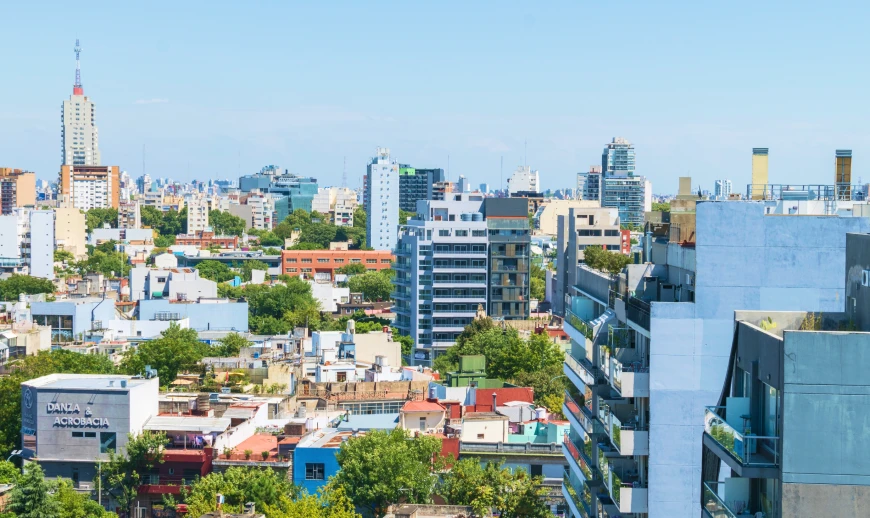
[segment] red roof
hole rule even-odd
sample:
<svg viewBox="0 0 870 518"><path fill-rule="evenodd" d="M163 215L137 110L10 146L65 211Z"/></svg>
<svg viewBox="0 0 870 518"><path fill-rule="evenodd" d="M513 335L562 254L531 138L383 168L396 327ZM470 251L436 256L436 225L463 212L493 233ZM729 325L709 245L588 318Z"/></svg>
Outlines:
<svg viewBox="0 0 870 518"><path fill-rule="evenodd" d="M496 405L501 406L509 402L522 401L520 402L534 403L534 398L533 389L529 387L519 387L515 388L485 389L478 388L476 391L476 399L475 412L493 412L492 397L496 393Z"/></svg>
<svg viewBox="0 0 870 518"><path fill-rule="evenodd" d="M437 403L426 401L410 401L405 403L401 410L403 412L442 412L446 409L441 405Z"/></svg>

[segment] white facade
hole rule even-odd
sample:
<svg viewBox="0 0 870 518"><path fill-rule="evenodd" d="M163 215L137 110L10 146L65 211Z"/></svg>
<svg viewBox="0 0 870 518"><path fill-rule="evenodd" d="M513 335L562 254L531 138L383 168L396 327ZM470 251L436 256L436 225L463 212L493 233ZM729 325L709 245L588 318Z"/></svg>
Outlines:
<svg viewBox="0 0 870 518"><path fill-rule="evenodd" d="M511 175L508 179L508 192L512 195L518 192L532 192L537 193L541 192L540 187L539 171L535 170L533 172L529 166L519 166Z"/></svg>
<svg viewBox="0 0 870 518"><path fill-rule="evenodd" d="M193 196L186 199L187 213L187 234L194 234L206 230L209 226L208 204L206 200L201 197Z"/></svg>
<svg viewBox="0 0 870 518"><path fill-rule="evenodd" d="M247 204L251 210L251 227L262 230L270 230L273 228L275 207L273 198L269 195L256 190L251 192L247 200Z"/></svg>
<svg viewBox="0 0 870 518"><path fill-rule="evenodd" d="M731 180L724 179L720 179L715 181L714 195L717 199L727 199L732 192L732 184Z"/></svg>
<svg viewBox="0 0 870 518"><path fill-rule="evenodd" d="M328 215L332 221L336 226L353 226L353 212L357 206L356 193L351 189L343 187L331 187L327 188L319 188L317 193L312 200L312 211Z"/></svg>
<svg viewBox="0 0 870 518"><path fill-rule="evenodd" d="M70 95L70 100L64 100L62 108L62 164L75 165L100 165L101 161L98 143L98 131L95 122L95 105L86 95Z"/></svg>
<svg viewBox="0 0 870 518"><path fill-rule="evenodd" d="M392 250L396 248L399 210L399 164L390 158L390 152L388 148L377 148L377 156L373 158L367 169L366 184L366 212L368 213L366 239L367 245L376 250Z"/></svg>
<svg viewBox="0 0 870 518"><path fill-rule="evenodd" d="M86 211L92 208L111 208L110 188L108 184L111 180L111 176L106 179L78 178L74 177L71 179L72 197L73 204L75 207Z"/></svg>
<svg viewBox="0 0 870 518"><path fill-rule="evenodd" d="M336 287L331 283L327 283L308 281L312 289L312 296L319 301L320 305L322 311L333 313L337 311L337 303L345 303L349 301L350 295L349 287L342 288Z"/></svg>
<svg viewBox="0 0 870 518"><path fill-rule="evenodd" d="M53 258L55 246L54 211L42 211L25 208L15 208L12 214L0 216L0 268L3 272L25 274L50 280L54 279Z"/></svg>

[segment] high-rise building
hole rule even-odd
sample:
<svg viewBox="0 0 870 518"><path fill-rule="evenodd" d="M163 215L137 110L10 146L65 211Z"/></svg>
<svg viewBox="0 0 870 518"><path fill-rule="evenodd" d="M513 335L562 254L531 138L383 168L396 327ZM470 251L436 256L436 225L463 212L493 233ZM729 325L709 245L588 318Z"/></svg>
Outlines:
<svg viewBox="0 0 870 518"><path fill-rule="evenodd" d="M519 166L511 175L508 179L508 191L511 196L520 193L540 193L540 185L539 170L532 171L530 166Z"/></svg>
<svg viewBox="0 0 870 518"><path fill-rule="evenodd" d="M456 338L480 310L491 316L508 320L528 318L529 312L530 235L528 225L528 205L525 199L507 199L485 198L481 193L453 193L448 200L420 201L416 212L424 217L410 220L399 229L399 240L396 250L395 276L396 326L402 334L411 336L416 344L413 356L409 361L418 365L429 365L433 359L455 343Z"/></svg>
<svg viewBox="0 0 870 518"><path fill-rule="evenodd" d="M58 193L67 197L75 208L83 210L94 208L117 208L120 202L119 187L119 166L90 166L62 165L58 187Z"/></svg>
<svg viewBox="0 0 870 518"><path fill-rule="evenodd" d="M433 169L426 169L414 168L407 165L400 165L399 170L399 201L401 210L409 212L416 212L417 201L422 200L429 200L433 199L433 186L437 183L445 180L444 170L439 168Z"/></svg>
<svg viewBox="0 0 870 518"><path fill-rule="evenodd" d="M55 276L53 270L55 243L55 231L54 227L55 215L52 210L35 210L31 208L14 208L10 214L0 216L0 271L7 273L19 273L52 280Z"/></svg>
<svg viewBox="0 0 870 518"><path fill-rule="evenodd" d="M751 183L749 195L752 200L765 199L767 187L769 183L768 170L768 160L769 148L752 148L752 164Z"/></svg>
<svg viewBox="0 0 870 518"><path fill-rule="evenodd" d="M76 77L72 94L69 100L64 101L62 107L62 158L61 164L79 166L98 166L101 162L99 148L98 130L95 121L95 107L93 102L84 94L80 76L80 64L79 55L81 51L78 40L76 40Z"/></svg>
<svg viewBox="0 0 870 518"><path fill-rule="evenodd" d="M35 173L21 170L20 169L0 168L0 213L5 214L10 214L15 207L34 206L36 202L36 184Z"/></svg>
<svg viewBox="0 0 870 518"><path fill-rule="evenodd" d="M642 176L613 176L603 178L603 198L601 202L603 207L618 208L620 220L624 224L643 225L645 212L652 210L652 192L651 183Z"/></svg>
<svg viewBox="0 0 870 518"><path fill-rule="evenodd" d="M468 180L464 175L460 175L457 184L458 192L462 193L466 192L470 192L470 184Z"/></svg>
<svg viewBox="0 0 870 518"><path fill-rule="evenodd" d="M577 173L577 190L582 200L588 200L602 202L602 175L600 166L590 166L589 172L583 173Z"/></svg>
<svg viewBox="0 0 870 518"><path fill-rule="evenodd" d="M186 199L187 215L187 234L194 234L199 233L205 230L209 227L209 222L208 203L202 196L191 196Z"/></svg>
<svg viewBox="0 0 870 518"><path fill-rule="evenodd" d="M724 179L720 179L715 181L714 194L715 199L727 199L732 193L732 184L731 180Z"/></svg>
<svg viewBox="0 0 870 518"><path fill-rule="evenodd" d="M312 204L312 211L327 215L330 221L337 226L353 226L353 213L357 206L356 193L351 189L344 187L330 187L328 188L319 188L317 194L313 197Z"/></svg>
<svg viewBox="0 0 870 518"><path fill-rule="evenodd" d="M618 177L630 177L634 176L635 170L635 151L633 146L627 139L620 137L614 137L611 143L607 144L602 153L602 171L605 177L617 176Z"/></svg>
<svg viewBox="0 0 870 518"><path fill-rule="evenodd" d="M852 158L852 150L842 149L835 150L835 182L838 199L843 200L851 200L851 180Z"/></svg>
<svg viewBox="0 0 870 518"><path fill-rule="evenodd" d="M616 276L579 264L573 294L567 306L564 329L572 340L564 369L571 383L563 409L572 427L564 446L570 470L564 495L574 514L582 516L582 507L603 507L608 516L703 516L698 493L703 481L719 481L718 472L702 480L701 457L705 407L718 406L732 360L752 362L746 356L736 360L731 353L735 335L735 311L759 310L828 312L841 310L846 294L844 290L845 264L830 259L843 256L847 232L868 232L870 223L864 218L811 215L790 217L768 212L764 204L748 202L697 202L689 197L671 201L671 223L649 223L643 242L646 264L630 265ZM814 349L831 357L841 356L822 342L814 342ZM750 452L751 446L734 440L732 454ZM761 416L753 414L751 432L758 437L768 436L754 424ZM782 358L764 356L780 375ZM744 268L749 253L759 268ZM763 348L773 355L773 343L765 340ZM782 260L784 250L800 261ZM768 333L769 338L780 332L781 324ZM712 510L705 516L730 516ZM734 426L747 430L738 418ZM736 415L749 415L748 407Z"/></svg>
<svg viewBox="0 0 870 518"><path fill-rule="evenodd" d="M141 213L139 200L134 200L130 201L121 201L118 208L118 228L123 229L137 229L141 228Z"/></svg>
<svg viewBox="0 0 870 518"><path fill-rule="evenodd" d="M481 183L479 186L479 188L480 192L485 194L489 193L489 184L485 183Z"/></svg>
<svg viewBox="0 0 870 518"><path fill-rule="evenodd" d="M365 209L368 215L366 225L366 241L368 246L377 250L393 250L396 246L400 196L395 190L400 187L399 170L399 164L390 158L390 150L386 148L377 148L377 154L368 166L365 184L367 196Z"/></svg>

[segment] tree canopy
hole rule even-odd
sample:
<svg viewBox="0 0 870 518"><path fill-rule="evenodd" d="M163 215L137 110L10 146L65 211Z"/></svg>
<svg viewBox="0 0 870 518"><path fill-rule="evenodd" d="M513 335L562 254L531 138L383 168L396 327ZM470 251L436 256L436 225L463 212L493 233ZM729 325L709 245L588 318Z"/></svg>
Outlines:
<svg viewBox="0 0 870 518"><path fill-rule="evenodd" d="M103 228L105 224L108 224L110 228L117 228L118 218L118 210L114 208L91 208L86 213L86 222L87 232L89 233L96 228Z"/></svg>
<svg viewBox="0 0 870 518"><path fill-rule="evenodd" d="M154 432L146 430L137 435L128 434L128 440L124 452L108 451L109 459L102 466L100 471L101 477L100 484L119 504L123 508L133 515L133 506L138 496L139 487L142 482L142 475L153 469L156 465L163 462L163 449L168 444L168 440L164 432Z"/></svg>
<svg viewBox="0 0 870 518"><path fill-rule="evenodd" d="M618 252L609 251L595 246L589 246L584 251L584 262L590 267L614 275L619 274L626 266L632 262L631 257Z"/></svg>
<svg viewBox="0 0 870 518"><path fill-rule="evenodd" d="M385 301L390 300L390 294L393 288L391 281L391 270L383 270L379 271L370 271L349 277L348 282L348 286L351 292L358 292L362 293L364 298L369 301Z"/></svg>
<svg viewBox="0 0 870 518"><path fill-rule="evenodd" d="M670 212L670 203L668 202L653 202L652 205L652 211L669 212Z"/></svg>
<svg viewBox="0 0 870 518"><path fill-rule="evenodd" d="M243 236L246 227L245 220L228 212L217 210L211 210L209 213L209 224L217 235L226 235Z"/></svg>
<svg viewBox="0 0 870 518"><path fill-rule="evenodd" d="M410 503L429 503L437 482L437 476L434 470L440 467L441 439L433 436L421 436L409 441L408 430L395 429L388 432L377 430L360 437L356 437L344 442L336 456L340 469L330 480L330 488L342 487L356 506L370 510L378 516L382 515L388 505L401 500Z"/></svg>
<svg viewBox="0 0 870 518"><path fill-rule="evenodd" d="M7 301L13 301L18 300L20 294L38 294L42 293L51 294L55 292L56 288L53 282L46 279L24 275L13 275L4 280L0 280L0 299Z"/></svg>
<svg viewBox="0 0 870 518"><path fill-rule="evenodd" d="M183 329L175 323L171 323L169 328L161 333L159 338L142 342L137 348L127 350L124 354L120 367L123 372L133 375L143 374L146 364L157 370L161 385L165 386L175 380L179 372L198 368L198 362L203 358L211 353L211 347L198 340L197 332L192 329Z"/></svg>
<svg viewBox="0 0 870 518"><path fill-rule="evenodd" d="M252 271L255 270L268 271L269 266L265 263L261 261L257 260L247 260L242 263L240 270L241 277L243 281L247 282L252 280Z"/></svg>
<svg viewBox="0 0 870 518"><path fill-rule="evenodd" d="M547 488L542 486L540 477L534 478L530 476L522 469L516 469L513 473L501 463L488 462L484 468L478 458L468 458L456 462L449 472L445 473L437 492L452 505L470 505L477 516L488 516L493 512L504 518L548 518L552 516L543 498L548 494Z"/></svg>
<svg viewBox="0 0 870 518"><path fill-rule="evenodd" d="M220 283L234 279L237 273L231 270L229 266L220 261L214 260L205 260L198 263L195 267L201 277Z"/></svg>
<svg viewBox="0 0 870 518"><path fill-rule="evenodd" d="M239 333L230 333L222 339L218 345L212 347L213 352L211 354L218 357L237 357L242 349L251 345L250 341Z"/></svg>
<svg viewBox="0 0 870 518"><path fill-rule="evenodd" d="M269 509L285 513L297 491L282 473L266 468L230 467L223 473L213 472L193 483L183 496L188 508L188 516L199 516L216 510L217 495L221 493L224 497L223 512L240 513L247 502L254 502L257 509L272 517Z"/></svg>

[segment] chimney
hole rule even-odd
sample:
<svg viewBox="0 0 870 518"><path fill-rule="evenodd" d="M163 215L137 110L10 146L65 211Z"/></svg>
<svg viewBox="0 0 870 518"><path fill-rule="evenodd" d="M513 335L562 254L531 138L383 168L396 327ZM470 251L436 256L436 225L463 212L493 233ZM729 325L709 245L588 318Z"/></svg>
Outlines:
<svg viewBox="0 0 870 518"><path fill-rule="evenodd" d="M492 394L492 410L493 412L497 412L497 404L496 406L497 399L497 395L494 391Z"/></svg>

